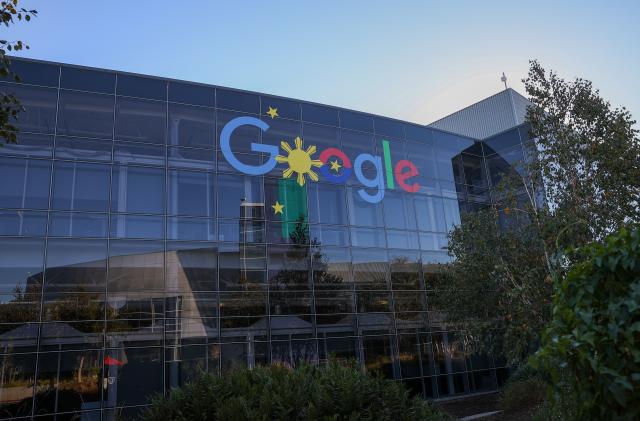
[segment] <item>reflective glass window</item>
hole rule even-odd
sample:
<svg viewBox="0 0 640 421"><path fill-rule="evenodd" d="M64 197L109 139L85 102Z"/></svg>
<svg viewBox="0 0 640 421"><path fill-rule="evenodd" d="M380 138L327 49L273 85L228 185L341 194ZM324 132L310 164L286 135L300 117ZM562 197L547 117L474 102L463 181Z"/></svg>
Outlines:
<svg viewBox="0 0 640 421"><path fill-rule="evenodd" d="M218 251L217 246L213 243L208 243L196 242L198 243L168 241L167 245L166 260L167 264L166 269L166 291L184 291L186 296L193 291L213 291L218 289L217 280L217 267Z"/></svg>
<svg viewBox="0 0 640 421"><path fill-rule="evenodd" d="M258 288L266 282L266 250L264 245L224 243L220 245L219 252L219 281L221 290L236 290L240 289L251 290Z"/></svg>
<svg viewBox="0 0 640 421"><path fill-rule="evenodd" d="M17 126L22 132L43 133L54 133L56 115L57 99L57 90L50 88L44 88L20 85L1 83L0 90L8 94L14 94L19 100L25 111L18 113Z"/></svg>
<svg viewBox="0 0 640 421"><path fill-rule="evenodd" d="M264 219L265 205L263 201L262 181L259 177L218 174L218 211L220 217L241 218L250 220L257 219Z"/></svg>
<svg viewBox="0 0 640 421"><path fill-rule="evenodd" d="M20 81L22 83L54 87L58 86L60 70L60 66L55 64L32 62L33 61L22 60L16 57L11 57L11 70L19 75ZM14 80L8 77L7 80Z"/></svg>
<svg viewBox="0 0 640 421"><path fill-rule="evenodd" d="M319 246L348 246L350 243L348 230L344 227L339 227L320 225L312 225L310 228L310 242Z"/></svg>
<svg viewBox="0 0 640 421"><path fill-rule="evenodd" d="M414 290L423 289L420 279L420 256L418 251L412 250L388 250L391 275L391 281L394 289L399 290Z"/></svg>
<svg viewBox="0 0 640 421"><path fill-rule="evenodd" d="M217 240L216 219L210 219L186 217L167 217L167 238L175 240ZM239 241L239 239L235 239L235 241Z"/></svg>
<svg viewBox="0 0 640 421"><path fill-rule="evenodd" d="M114 96L77 92L65 91L61 91L60 96L58 114L57 133L63 135L111 139L113 136L113 116Z"/></svg>
<svg viewBox="0 0 640 421"><path fill-rule="evenodd" d="M373 132L373 118L369 115L364 114L345 110L340 110L340 126L343 128L361 131Z"/></svg>
<svg viewBox="0 0 640 421"><path fill-rule="evenodd" d="M115 74L113 73L90 69L84 69L72 67L62 66L61 70L60 81L61 88L102 93L113 94L115 90Z"/></svg>
<svg viewBox="0 0 640 421"><path fill-rule="evenodd" d="M361 198L358 192L359 188L353 188L351 187L347 189L348 195L350 225L370 226L377 227L384 227L384 223L382 207L377 204L367 202Z"/></svg>
<svg viewBox="0 0 640 421"><path fill-rule="evenodd" d="M173 145L197 147L214 147L216 142L215 129L215 110L208 108L177 104L169 104L169 144Z"/></svg>
<svg viewBox="0 0 640 421"><path fill-rule="evenodd" d="M326 224L343 225L347 224L347 216L345 196L345 190L344 186L320 183L310 183L308 187L308 193L309 217L312 222Z"/></svg>
<svg viewBox="0 0 640 421"><path fill-rule="evenodd" d="M0 207L11 208L21 208L44 209L48 208L49 183L51 168L51 163L47 161L28 160L7 158L0 158L0 179L5 180L11 180L11 182L5 182L0 184Z"/></svg>
<svg viewBox="0 0 640 421"><path fill-rule="evenodd" d="M164 166L165 160L165 147L161 146L123 142L116 142L114 145L113 158L114 162L125 164L140 164Z"/></svg>
<svg viewBox="0 0 640 421"><path fill-rule="evenodd" d="M108 219L106 214L84 213L52 212L50 218L49 236L72 237L96 237L98 238L107 237L108 233Z"/></svg>
<svg viewBox="0 0 640 421"><path fill-rule="evenodd" d="M164 218L161 216L135 215L111 215L111 237L119 238L164 239Z"/></svg>
<svg viewBox="0 0 640 421"><path fill-rule="evenodd" d="M162 290L164 286L164 242L137 240L111 240L110 246L108 290L116 292L121 291L137 291Z"/></svg>
<svg viewBox="0 0 640 421"><path fill-rule="evenodd" d="M39 292L42 279L44 248L44 239L28 238L0 238L0 287L3 292L8 293L13 293L18 286L22 292L28 291L35 292Z"/></svg>
<svg viewBox="0 0 640 421"><path fill-rule="evenodd" d="M161 213L165 210L164 202L165 178L164 169L158 168L151 168L128 166L114 166L112 178L112 203L111 210L118 212Z"/></svg>
<svg viewBox="0 0 640 421"><path fill-rule="evenodd" d="M483 158L474 155L462 154L462 162L464 167L465 181L466 184L478 187L487 187L487 173L485 167Z"/></svg>
<svg viewBox="0 0 640 421"><path fill-rule="evenodd" d="M114 377L114 384L108 384L103 395L103 407L111 407L129 405L139 405L147 403L148 396L163 391L163 363L162 348L137 348L131 347L124 350L110 350L106 351L107 356L119 360L126 358L127 363L121 367L113 366L106 366L107 377ZM122 410L116 410L118 415L130 419L138 418L137 413L129 414ZM134 408L136 412L141 408Z"/></svg>
<svg viewBox="0 0 640 421"><path fill-rule="evenodd" d="M311 261L310 250L307 245L299 245L295 244L290 246L280 245L273 245L268 248L268 261L270 290L274 291L281 290L306 290L311 288L310 279L310 267Z"/></svg>
<svg viewBox="0 0 640 421"><path fill-rule="evenodd" d="M239 220L224 220L220 219L218 222L219 240L225 242L242 242L248 244L252 244L265 243L266 239L266 235L265 222L251 218L246 218Z"/></svg>
<svg viewBox="0 0 640 421"><path fill-rule="evenodd" d="M312 250L312 267L315 289L349 289L352 282L351 267L351 254L349 248L331 247L314 247Z"/></svg>
<svg viewBox="0 0 640 421"><path fill-rule="evenodd" d="M262 111L262 115L271 118L267 113L271 109L275 108L277 111L277 117L291 119L300 120L301 116L301 110L300 103L294 101L281 98L263 96L261 97Z"/></svg>
<svg viewBox="0 0 640 421"><path fill-rule="evenodd" d="M388 289L388 282L387 278L388 268L388 262L387 251L382 249L365 249L353 248L352 253L354 278L357 289L374 289L381 290Z"/></svg>
<svg viewBox="0 0 640 421"><path fill-rule="evenodd" d="M443 201L441 198L429 196L416 195L414 199L418 229L424 231L446 232L446 226L444 214Z"/></svg>
<svg viewBox="0 0 640 421"><path fill-rule="evenodd" d="M356 132L348 130L341 130L341 143L343 152L350 158L352 165L357 156L362 153L372 154L375 150L374 137L369 134Z"/></svg>
<svg viewBox="0 0 640 421"><path fill-rule="evenodd" d="M350 229L351 235L351 243L353 246L364 247L386 247L387 243L385 239L385 231L381 229L363 228L357 228L353 227Z"/></svg>
<svg viewBox="0 0 640 421"><path fill-rule="evenodd" d="M172 170L169 173L169 184L168 213L178 215L215 217L215 199L214 174L210 173Z"/></svg>
<svg viewBox="0 0 640 421"><path fill-rule="evenodd" d="M447 230L448 231L461 223L460 216L461 211L463 208L457 200L447 199L443 199L444 211Z"/></svg>
<svg viewBox="0 0 640 421"><path fill-rule="evenodd" d="M216 94L216 106L219 108L230 110L246 112L254 114L260 114L260 98L255 94L224 89L217 89Z"/></svg>
<svg viewBox="0 0 640 421"><path fill-rule="evenodd" d="M408 159L417 167L419 174L416 178L421 185L426 183L425 179L430 179L437 178L436 167L436 159L433 144L433 142L427 142L419 143L411 141L405 143L405 151Z"/></svg>
<svg viewBox="0 0 640 421"><path fill-rule="evenodd" d="M116 118L115 135L116 139L143 142L164 144L166 135L166 117L167 107L166 103L119 97L116 102Z"/></svg>
<svg viewBox="0 0 640 421"><path fill-rule="evenodd" d="M122 74L118 74L117 85L117 94L120 95L137 97L160 100L167 100L167 82L163 80L154 78Z"/></svg>
<svg viewBox="0 0 640 421"><path fill-rule="evenodd" d="M215 88L206 86L181 82L169 81L168 96L169 101L174 102L197 105L213 107L215 106Z"/></svg>
<svg viewBox="0 0 640 421"><path fill-rule="evenodd" d="M413 196L414 195L391 191L387 191L383 201L384 220L386 228L411 229L416 229L416 218L413 200Z"/></svg>
<svg viewBox="0 0 640 421"><path fill-rule="evenodd" d="M17 143L3 143L3 147L0 150L0 155L26 157L51 157L53 148L53 136L23 133L19 133L17 137Z"/></svg>
<svg viewBox="0 0 640 421"><path fill-rule="evenodd" d="M314 159L318 159L320 152L328 148L340 148L340 139L339 141L340 134L339 129L335 127L318 125L309 123L305 123L303 127L303 138L305 147L312 146L316 146L318 152L311 157Z"/></svg>
<svg viewBox="0 0 640 421"><path fill-rule="evenodd" d="M512 148L516 146L520 146L520 137L518 129L514 129L497 135L483 141L484 154L489 155L501 152Z"/></svg>
<svg viewBox="0 0 640 421"><path fill-rule="evenodd" d="M68 160L89 161L111 161L112 157L112 142L109 140L93 139L70 137L56 136L55 154L56 158Z"/></svg>
<svg viewBox="0 0 640 421"><path fill-rule="evenodd" d="M109 192L109 166L100 164L95 164L57 161L54 166L54 177L52 195L53 193L51 208L63 210L77 210L106 211L108 208Z"/></svg>
<svg viewBox="0 0 640 421"><path fill-rule="evenodd" d="M278 179L265 179L265 203L268 207L266 210L267 219L280 221L302 222L307 223L309 218L307 204L307 187L298 185L294 178L289 179L281 178ZM276 203L284 207L279 208Z"/></svg>
<svg viewBox="0 0 640 421"><path fill-rule="evenodd" d="M407 249L418 249L419 245L418 234L414 231L386 230L387 239L388 247L392 248Z"/></svg>
<svg viewBox="0 0 640 421"><path fill-rule="evenodd" d="M216 166L216 155L214 151L202 149L198 149L179 147L171 147L167 149L167 158L169 167L198 169L207 170L215 170Z"/></svg>
<svg viewBox="0 0 640 421"><path fill-rule="evenodd" d="M18 210L9 210L7 211L0 211L0 235L13 236L44 236L46 231L46 221L47 217L45 212L38 212Z"/></svg>
<svg viewBox="0 0 640 421"><path fill-rule="evenodd" d="M302 110L302 118L304 121L334 126L338 126L338 110L334 108L319 105L304 103L301 104Z"/></svg>
<svg viewBox="0 0 640 421"><path fill-rule="evenodd" d="M374 126L376 134L381 135L389 136L400 139L404 139L404 124L400 122L385 118L379 117L374 117Z"/></svg>
<svg viewBox="0 0 640 421"><path fill-rule="evenodd" d="M105 287L107 245L106 240L66 239L49 239L47 246L47 255L45 279L45 287L47 292L103 292Z"/></svg>

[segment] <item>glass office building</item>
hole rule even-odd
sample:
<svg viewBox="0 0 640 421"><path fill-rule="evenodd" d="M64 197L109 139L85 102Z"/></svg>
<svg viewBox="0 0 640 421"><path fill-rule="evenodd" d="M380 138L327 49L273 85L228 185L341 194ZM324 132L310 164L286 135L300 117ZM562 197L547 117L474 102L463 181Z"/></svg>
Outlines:
<svg viewBox="0 0 640 421"><path fill-rule="evenodd" d="M53 63L13 59L22 82L1 82L2 92L14 92L26 109L19 117L18 143L0 149L0 418L110 419L133 417L147 402L147 396L183 384L203 372L220 373L240 367L274 364L322 363L330 358L356 358L365 369L400 381L429 400L496 389L504 377L503 361L474 353L458 332L445 330L444 317L429 301L436 294L429 282L440 263L449 262L446 233L467 212L491 205L492 187L504 171L523 158L527 130L521 125L486 139L476 139L383 117L301 101L207 85ZM269 125L243 124L230 132L232 158L222 148L225 127L245 116ZM408 160L418 171L408 173L388 166ZM300 170L307 162L311 170L287 178L282 171ZM262 175L239 170L233 159L250 169L263 168ZM291 150L304 152L311 161L294 160ZM274 168L268 165L275 147L280 155Z"/></svg>

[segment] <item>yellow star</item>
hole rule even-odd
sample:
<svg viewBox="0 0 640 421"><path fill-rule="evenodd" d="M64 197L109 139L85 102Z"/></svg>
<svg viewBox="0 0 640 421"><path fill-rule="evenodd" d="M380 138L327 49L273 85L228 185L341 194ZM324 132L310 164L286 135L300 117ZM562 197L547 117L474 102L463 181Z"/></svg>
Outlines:
<svg viewBox="0 0 640 421"><path fill-rule="evenodd" d="M338 173L340 168L343 167L337 162L339 161L335 160L330 162L331 168L329 169L337 171L335 172Z"/></svg>
<svg viewBox="0 0 640 421"><path fill-rule="evenodd" d="M273 119L274 118L279 116L277 110L277 108L272 108L274 107L268 106L269 110L265 113L268 115Z"/></svg>
<svg viewBox="0 0 640 421"><path fill-rule="evenodd" d="M274 214L283 214L284 205L280 204L277 200L274 205L270 206L274 209Z"/></svg>

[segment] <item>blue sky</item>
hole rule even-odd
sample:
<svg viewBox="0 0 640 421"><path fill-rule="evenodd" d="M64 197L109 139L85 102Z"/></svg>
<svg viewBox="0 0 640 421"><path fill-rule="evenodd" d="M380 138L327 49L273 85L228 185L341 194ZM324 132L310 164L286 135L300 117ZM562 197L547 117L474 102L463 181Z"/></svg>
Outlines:
<svg viewBox="0 0 640 421"><path fill-rule="evenodd" d="M21 0L22 7L38 9L39 15L33 22L3 29L5 39L25 39L32 48L22 56L183 79L269 93L355 109L421 123L431 122L502 89L500 74L505 71L510 86L524 93L520 80L526 75L529 59L536 58L568 79L578 75L591 80L614 105L625 105L638 118L640 114L640 44L640 1L453 1L301 1L189 1L141 0L135 1Z"/></svg>

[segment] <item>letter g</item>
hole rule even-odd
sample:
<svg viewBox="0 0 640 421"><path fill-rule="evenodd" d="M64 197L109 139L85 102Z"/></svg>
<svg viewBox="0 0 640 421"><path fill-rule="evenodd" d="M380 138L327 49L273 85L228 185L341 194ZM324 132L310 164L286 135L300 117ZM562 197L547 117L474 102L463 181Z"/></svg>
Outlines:
<svg viewBox="0 0 640 421"><path fill-rule="evenodd" d="M269 129L269 125L259 119L252 117L237 117L227 123L223 128L220 137L220 145L222 152L226 159L232 167L241 172L250 175L262 175L267 173L273 169L277 164L275 158L278 153L278 147L271 145L267 145L251 142L251 151L256 152L268 153L269 157L267 161L261 165L257 166L245 164L239 161L231 150L230 143L231 136L235 129L244 125L248 125L260 128L263 132Z"/></svg>

